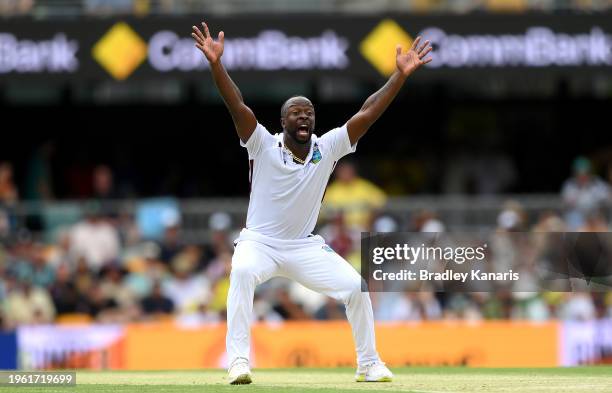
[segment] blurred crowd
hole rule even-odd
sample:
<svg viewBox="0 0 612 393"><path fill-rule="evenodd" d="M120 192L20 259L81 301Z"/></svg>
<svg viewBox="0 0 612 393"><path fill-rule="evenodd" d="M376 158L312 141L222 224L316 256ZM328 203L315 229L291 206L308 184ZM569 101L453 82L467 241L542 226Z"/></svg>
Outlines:
<svg viewBox="0 0 612 393"><path fill-rule="evenodd" d="M234 239L241 225L224 212L212 214L208 223L208 237L200 242L186 242L182 232L181 211L165 206L157 233L144 225L132 215L114 211L109 203L116 197L111 168L99 165L93 172L94 198L89 199L83 216L75 223L60 228L48 239L32 235L22 217L16 213L20 205L20 195L10 162L0 163L0 327L10 330L18 325L72 322L93 322L108 323L171 319L181 324L192 325L224 321ZM376 319L388 321L407 321L453 319L515 319L544 320L552 318L587 320L612 316L612 293L524 292L510 290L493 293L444 293L431 291L384 293L372 293ZM359 269L360 231L388 232L392 231L443 232L448 230L446 222L433 211L423 210L412 215L407 226L385 212L388 197L382 189L360 176L353 161L343 161L338 166L326 193L318 231L332 248ZM509 201L500 209L496 223L491 223L496 232L610 232L611 183L594 174L589 160L579 156L573 163L572 173L560 190L564 209L542 211L538 217L530 217L518 202ZM345 318L343 305L309 290L294 282L276 278L259 287L254 300L254 320L276 321L316 319L325 320Z"/></svg>
<svg viewBox="0 0 612 393"><path fill-rule="evenodd" d="M553 11L559 10L597 11L609 9L612 5L611 0L409 0L341 0L331 1L317 0L308 2L265 0L252 1L238 0L220 2L213 0L72 0L59 2L52 0L1 0L0 5L0 15L25 15L34 14L38 16L72 16L80 14L99 15L119 14L123 15L130 14L140 15L155 14L187 14L213 10L228 13L244 12L245 7L252 11L269 11L274 10L283 12L312 11L346 11L367 10L417 12L457 12L461 13L478 11L499 12Z"/></svg>

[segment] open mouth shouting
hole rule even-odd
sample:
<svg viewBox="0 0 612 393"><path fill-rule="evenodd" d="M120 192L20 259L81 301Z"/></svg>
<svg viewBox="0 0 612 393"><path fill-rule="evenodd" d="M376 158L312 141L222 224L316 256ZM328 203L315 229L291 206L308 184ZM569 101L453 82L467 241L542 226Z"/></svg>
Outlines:
<svg viewBox="0 0 612 393"><path fill-rule="evenodd" d="M308 138L310 134L310 125L307 123L301 123L303 124L298 124L296 133L298 137L303 138Z"/></svg>

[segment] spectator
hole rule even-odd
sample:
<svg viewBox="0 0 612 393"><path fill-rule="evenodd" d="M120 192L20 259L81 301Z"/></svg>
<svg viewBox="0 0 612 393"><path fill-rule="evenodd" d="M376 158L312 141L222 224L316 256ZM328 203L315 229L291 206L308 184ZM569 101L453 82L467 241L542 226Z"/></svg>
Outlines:
<svg viewBox="0 0 612 393"><path fill-rule="evenodd" d="M34 4L34 0L2 0L0 3L0 16L25 15L31 12Z"/></svg>
<svg viewBox="0 0 612 393"><path fill-rule="evenodd" d="M11 164L7 162L0 162L0 238L4 238L8 237L10 233L16 229L16 218L13 212L15 205L18 201L18 191L13 180L13 169Z"/></svg>
<svg viewBox="0 0 612 393"><path fill-rule="evenodd" d="M124 284L123 279L125 272L116 265L112 264L104 267L101 273L100 290L105 298L111 299L124 311L129 309L136 304L136 298L128 286Z"/></svg>
<svg viewBox="0 0 612 393"><path fill-rule="evenodd" d="M286 288L281 287L276 290L276 303L273 307L273 310L283 318L283 320L306 320L310 317L306 314L301 306L292 301Z"/></svg>
<svg viewBox="0 0 612 393"><path fill-rule="evenodd" d="M168 273L167 265L159 260L160 248L155 242L147 242L142 244L139 250L134 250L135 255L131 255L126 258L126 266L129 272L123 281L124 285L128 287L139 299L149 295L153 288L154 282L166 280Z"/></svg>
<svg viewBox="0 0 612 393"><path fill-rule="evenodd" d="M28 240L24 240L13 246L10 268L11 273L20 281L27 281L36 286L47 287L54 281L54 269L47 264L44 252L44 247L40 244L35 244Z"/></svg>
<svg viewBox="0 0 612 393"><path fill-rule="evenodd" d="M113 174L111 170L108 166L104 165L99 165L94 168L92 178L93 176L93 198L99 200L112 200L117 199L121 196L115 191L114 186Z"/></svg>
<svg viewBox="0 0 612 393"><path fill-rule="evenodd" d="M6 297L8 290L6 282L7 278L6 256L4 248L0 243L0 305Z"/></svg>
<svg viewBox="0 0 612 393"><path fill-rule="evenodd" d="M172 262L173 277L165 282L163 286L163 294L172 300L178 314L190 314L198 311L199 307L202 303L207 303L211 295L210 283L203 274L193 274L198 263L197 256L190 252L184 252L177 255Z"/></svg>
<svg viewBox="0 0 612 393"><path fill-rule="evenodd" d="M32 249L31 262L31 280L33 285L45 288L49 288L55 280L55 270L47 262L45 245L35 244Z"/></svg>
<svg viewBox="0 0 612 393"><path fill-rule="evenodd" d="M345 223L344 213L338 212L332 219L329 225L325 226L321 231L323 237L328 240L328 245L339 255L346 259L353 250L354 244L360 240L353 235L357 233L351 233Z"/></svg>
<svg viewBox="0 0 612 393"><path fill-rule="evenodd" d="M514 292L514 304L512 311L511 318L515 319L535 321L543 321L547 320L551 317L548 306L538 293L530 292Z"/></svg>
<svg viewBox="0 0 612 393"><path fill-rule="evenodd" d="M578 232L609 232L609 226L606 220L604 215L597 210L586 213L584 224L578 228Z"/></svg>
<svg viewBox="0 0 612 393"><path fill-rule="evenodd" d="M392 321L414 321L440 319L442 313L440 305L433 293L428 291L416 292L407 291L399 296L392 297L393 301L388 304L389 309L387 311L386 319Z"/></svg>
<svg viewBox="0 0 612 393"><path fill-rule="evenodd" d="M604 182L601 178L592 174L590 161L584 157L577 157L573 164L573 176L564 183L562 190L562 197L566 212L566 221L570 230L576 230L585 224L586 218L590 213L606 207L609 204L611 196L610 186Z"/></svg>
<svg viewBox="0 0 612 393"><path fill-rule="evenodd" d="M114 199L112 172L108 167L100 166L93 171L93 184L84 177L99 202L88 206L86 219L64 233L51 248L31 241L30 236L10 238L5 252L0 243L0 319L10 328L23 323L49 323L55 314L82 312L92 315L99 321L119 322L139 320L141 310L149 318L170 316L180 323L194 325L221 321L224 317L231 264L232 217L226 212L211 214L209 222L210 237L205 248L188 243L181 232L178 206L161 220L166 235L160 243L142 242L129 211L117 221L126 235L120 238L117 229L105 216L102 202ZM565 222L557 212L542 211L532 231L545 234L516 234L511 232L526 231L528 220L526 210L516 202L507 202L498 215L495 239L489 242L487 259L500 270L515 269L522 275L519 284L487 293L457 293L409 292L380 295L374 298L378 318L383 320L488 319L517 319L542 320L557 317L573 320L590 320L612 315L612 295L566 294L561 291L575 290L576 280L559 278L563 271L556 270L551 261L565 260L563 238L550 233L568 231ZM318 297L296 282L287 288L274 284L261 287L255 295L254 316L257 320L271 321L345 318L342 305L324 296ZM360 214L357 222L370 227L372 213L382 204L369 201L370 196L357 185L355 195L351 195L357 177L354 168L347 170L341 166L337 174L336 189L348 193L339 198L346 208L336 209L322 231L329 231L330 244L337 253L352 261L351 255L358 255L359 237L347 225L350 209L357 205ZM597 178L585 170L585 161L576 160L576 175L566 183L579 202L594 193ZM602 210L607 200L600 196L594 208L579 210L584 223L575 229L582 231L609 231L609 225ZM443 232L446 227L431 211L421 210L411 217L410 231ZM0 204L5 206L18 198L10 164L0 164ZM551 289L557 292L538 293L530 292L537 284L529 279L539 279L548 272L549 281L555 280L568 286ZM405 219L399 225L392 216L379 216L375 221L377 231L394 231L404 227ZM457 224L452 215L445 211L449 224ZM363 199L352 197L365 194Z"/></svg>
<svg viewBox="0 0 612 393"><path fill-rule="evenodd" d="M77 311L79 301L79 294L75 285L72 280L73 279L68 265L62 264L56 269L56 279L50 288L50 292L57 311L58 315L78 312Z"/></svg>
<svg viewBox="0 0 612 393"><path fill-rule="evenodd" d="M394 232L398 230L399 226L398 222L394 217L387 215L382 215L377 217L374 222L372 227L372 231L377 232L384 232L382 233L390 232Z"/></svg>
<svg viewBox="0 0 612 393"><path fill-rule="evenodd" d="M170 225L165 228L164 235L160 245L160 260L166 264L169 265L176 255L183 249L184 245L180 237L180 228L178 224L174 225Z"/></svg>
<svg viewBox="0 0 612 393"><path fill-rule="evenodd" d="M70 253L70 229L64 229L58 232L56 244L51 245L47 251L47 256L48 264L54 269L58 269L59 266L64 265L72 272L76 267L76 261Z"/></svg>
<svg viewBox="0 0 612 393"><path fill-rule="evenodd" d="M560 310L560 317L565 320L571 320L584 321L593 320L596 316L596 307L589 293L567 293L565 301Z"/></svg>
<svg viewBox="0 0 612 393"><path fill-rule="evenodd" d="M13 168L11 164L7 162L0 162L0 205L8 206L12 206L17 202L18 198L18 192L13 180Z"/></svg>
<svg viewBox="0 0 612 393"><path fill-rule="evenodd" d="M84 308L77 311L83 312L84 311L97 320L101 322L117 322L122 320L117 302L113 298L109 298L105 296L102 289L99 285L94 283L90 288L85 301L79 305Z"/></svg>
<svg viewBox="0 0 612 393"><path fill-rule="evenodd" d="M344 305L332 298L327 298L325 303L314 315L315 319L320 320L346 320L346 315Z"/></svg>
<svg viewBox="0 0 612 393"><path fill-rule="evenodd" d="M208 225L210 232L209 244L204 249L201 269L205 269L210 264L217 258L223 254L232 253L233 247L232 241L229 234L232 229L232 218L228 213L220 211L212 214L209 218Z"/></svg>
<svg viewBox="0 0 612 393"><path fill-rule="evenodd" d="M207 262L219 255L226 253L231 253L233 248L231 240L229 238L227 230L215 230L213 229L211 233L210 240L210 247L206 247L205 253L207 257Z"/></svg>
<svg viewBox="0 0 612 393"><path fill-rule="evenodd" d="M17 288L9 293L4 306L4 312L8 326L13 327L20 325L49 323L54 320L56 312L52 299L48 292L43 288L32 286L31 282L23 281Z"/></svg>
<svg viewBox="0 0 612 393"><path fill-rule="evenodd" d="M206 306L213 312L216 312L220 314L225 314L227 297L229 292L229 278L231 270L232 254L227 251L222 251L217 258L212 261L208 266L206 270L206 275L212 284L212 291L210 303Z"/></svg>
<svg viewBox="0 0 612 393"><path fill-rule="evenodd" d="M323 227L320 231L321 236L328 240L329 249L328 252L332 250L347 260L353 267L359 271L361 263L360 246L361 233L347 228L344 212L338 211L329 223Z"/></svg>
<svg viewBox="0 0 612 393"><path fill-rule="evenodd" d="M32 200L48 200L54 197L52 176L51 159L55 151L55 145L51 142L47 142L40 146L29 159L25 185L25 199Z"/></svg>
<svg viewBox="0 0 612 393"><path fill-rule="evenodd" d="M163 316L165 315L172 314L174 310L174 304L171 299L163 295L161 285L159 281L156 281L153 285L153 287L150 295L141 300L141 307L144 314L151 317Z"/></svg>
<svg viewBox="0 0 612 393"><path fill-rule="evenodd" d="M527 216L523 207L520 203L510 200L505 202L503 207L497 218L497 232L517 232L525 230L527 223Z"/></svg>
<svg viewBox="0 0 612 393"><path fill-rule="evenodd" d="M227 304L227 296L229 293L229 276L232 269L232 260L230 255L225 253L226 257L224 259L224 265L225 269L223 277L214 282L212 289L212 294L210 302L209 307L212 311L214 311L225 313Z"/></svg>
<svg viewBox="0 0 612 393"><path fill-rule="evenodd" d="M116 226L121 239L121 243L125 245L126 248L136 246L142 241L140 232L138 227L134 219L133 215L125 211L121 211L118 216L116 222Z"/></svg>
<svg viewBox="0 0 612 393"><path fill-rule="evenodd" d="M207 267L205 273L207 277L212 283L216 283L216 282L225 278L228 278L231 270L231 263L232 255L229 251L225 251L220 253L217 257L212 260Z"/></svg>
<svg viewBox="0 0 612 393"><path fill-rule="evenodd" d="M452 320L461 319L472 321L477 320L482 320L483 316L482 311L477 302L465 293L450 293L445 304L444 314L444 318ZM504 315L508 315L506 312ZM508 319L508 316L504 317Z"/></svg>
<svg viewBox="0 0 612 393"><path fill-rule="evenodd" d="M181 314L176 317L176 321L179 325L184 326L197 326L203 324L217 323L221 321L221 316L219 312L212 310L210 310L208 305L204 302L199 302L196 307L195 311L188 314Z"/></svg>
<svg viewBox="0 0 612 393"><path fill-rule="evenodd" d="M117 259L120 251L120 244L118 232L110 223L100 215L100 208L98 204L92 204L88 206L87 218L75 225L72 229L70 237L70 252L76 258L84 258L89 268L97 272L105 265Z"/></svg>
<svg viewBox="0 0 612 393"><path fill-rule="evenodd" d="M266 289L260 289L254 294L253 315L253 321L280 322L284 319L276 312L274 310L271 303L262 294Z"/></svg>
<svg viewBox="0 0 612 393"><path fill-rule="evenodd" d="M612 291L608 291L604 296L604 300L603 298L604 304L604 305L606 308L606 317L611 318L612 318Z"/></svg>
<svg viewBox="0 0 612 393"><path fill-rule="evenodd" d="M330 298L324 295L314 291L296 282L288 282L288 290L290 298L296 303L301 305L308 315L314 315L323 308L325 304ZM340 304L343 311L343 315L345 315L344 309L344 305Z"/></svg>
<svg viewBox="0 0 612 393"><path fill-rule="evenodd" d="M418 232L445 232L446 228L442 221L440 221L435 213L431 211L427 210L423 210L418 212L413 219L412 227L411 230Z"/></svg>
<svg viewBox="0 0 612 393"><path fill-rule="evenodd" d="M100 165L95 167L92 175L93 197L100 205L101 214L107 217L117 218L117 210L116 206L113 206L113 202L117 202L122 196L115 190L114 185L113 174L110 168L105 165Z"/></svg>
<svg viewBox="0 0 612 393"><path fill-rule="evenodd" d="M94 285L94 277L83 257L77 261L77 263L74 276L73 281L79 295L79 296L86 297L89 292Z"/></svg>
<svg viewBox="0 0 612 393"><path fill-rule="evenodd" d="M323 206L323 214L328 217L331 213L340 211L344 212L346 224L349 229L357 232L366 231L371 227L375 213L385 205L387 197L383 191L372 183L358 176L355 166L351 161L341 161L335 172L335 181L330 184L326 191Z"/></svg>
<svg viewBox="0 0 612 393"><path fill-rule="evenodd" d="M532 231L535 232L563 232L567 230L565 223L561 217L556 213L552 211L545 211L539 216L537 223L533 226Z"/></svg>

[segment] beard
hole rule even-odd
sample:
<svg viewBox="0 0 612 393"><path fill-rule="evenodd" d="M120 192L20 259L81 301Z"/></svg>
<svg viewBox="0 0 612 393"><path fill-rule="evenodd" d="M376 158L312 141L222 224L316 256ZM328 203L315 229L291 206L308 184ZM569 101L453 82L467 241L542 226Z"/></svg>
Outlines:
<svg viewBox="0 0 612 393"><path fill-rule="evenodd" d="M306 140L298 138L297 132L298 132L296 128L293 132L287 132L287 133L293 141L294 141L299 144L305 144L310 143L313 132L312 130L309 130L308 136Z"/></svg>

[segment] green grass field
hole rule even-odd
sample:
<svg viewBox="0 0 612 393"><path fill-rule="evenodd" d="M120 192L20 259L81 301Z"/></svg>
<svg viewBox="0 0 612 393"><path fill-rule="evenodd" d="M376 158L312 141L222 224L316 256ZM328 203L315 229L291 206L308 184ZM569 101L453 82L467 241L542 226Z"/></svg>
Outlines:
<svg viewBox="0 0 612 393"><path fill-rule="evenodd" d="M212 393L219 392L286 392L295 393L302 392L325 393L394 392L413 392L417 393L434 392L563 392L582 393L612 392L612 367L595 367L536 369L488 369L466 368L430 368L393 368L395 375L394 383L353 383L353 369L346 368L336 369L288 369L254 370L254 383L250 385L232 386L226 385L225 372L221 370L187 371L111 372L77 372L77 388L61 387L31 388L26 387L14 388L0 388L0 392L11 392L24 393L28 391L65 393L70 392L116 392L129 393L190 392Z"/></svg>

